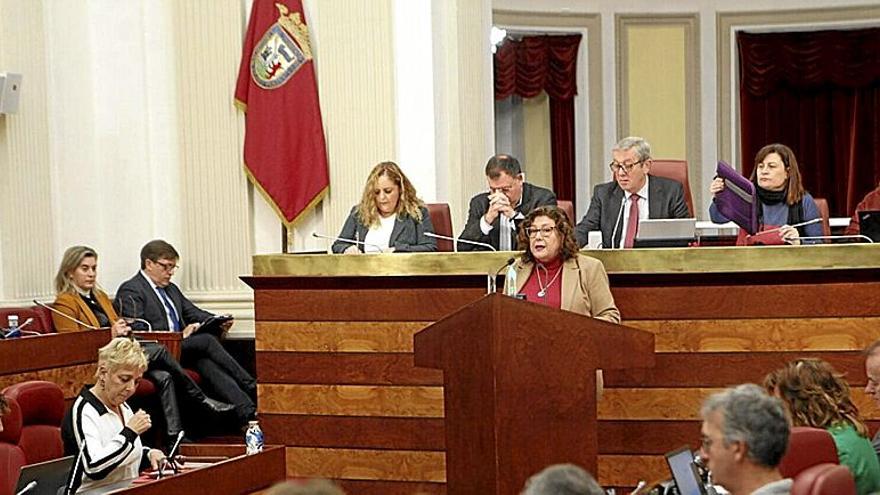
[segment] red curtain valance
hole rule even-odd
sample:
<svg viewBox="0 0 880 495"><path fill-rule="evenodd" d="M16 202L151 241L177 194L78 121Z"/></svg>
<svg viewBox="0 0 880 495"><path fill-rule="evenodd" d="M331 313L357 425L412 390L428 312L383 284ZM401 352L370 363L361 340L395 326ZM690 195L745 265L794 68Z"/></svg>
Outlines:
<svg viewBox="0 0 880 495"><path fill-rule="evenodd" d="M737 40L739 47L741 88L755 96L764 96L780 88L809 89L828 85L840 88L863 88L880 82L880 27L867 29L777 33L738 33Z"/></svg>
<svg viewBox="0 0 880 495"><path fill-rule="evenodd" d="M566 99L573 98L577 93L577 57L581 34L572 35L553 35L527 36L518 41L509 39L499 46L494 58L495 98L500 100L515 94L527 98L536 97L543 89L552 98Z"/></svg>

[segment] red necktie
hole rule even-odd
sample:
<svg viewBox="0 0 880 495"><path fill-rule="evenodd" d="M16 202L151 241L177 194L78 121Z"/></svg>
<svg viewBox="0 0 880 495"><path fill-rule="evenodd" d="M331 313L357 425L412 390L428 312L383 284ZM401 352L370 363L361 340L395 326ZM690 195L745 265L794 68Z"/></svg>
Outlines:
<svg viewBox="0 0 880 495"><path fill-rule="evenodd" d="M640 197L638 194L632 194L630 197L631 204L628 218L627 229L625 237L624 246L626 248L632 248L634 243L635 238L638 231L639 211L638 201Z"/></svg>

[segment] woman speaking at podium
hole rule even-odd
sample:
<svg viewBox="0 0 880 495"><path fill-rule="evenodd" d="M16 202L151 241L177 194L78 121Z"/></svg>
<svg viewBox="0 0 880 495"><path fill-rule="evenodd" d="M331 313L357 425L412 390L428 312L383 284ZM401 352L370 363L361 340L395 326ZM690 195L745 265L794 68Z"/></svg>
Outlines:
<svg viewBox="0 0 880 495"><path fill-rule="evenodd" d="M99 350L95 385L83 389L64 418L62 425L62 437L66 454L76 456L68 481L66 493L74 493L95 488L99 486L136 478L141 470L150 467L157 469L165 460L165 454L159 450L143 447L139 435L151 428L151 417L142 410L134 412L125 402L133 393L147 366L147 360L138 342L127 338L115 338Z"/></svg>
<svg viewBox="0 0 880 495"><path fill-rule="evenodd" d="M360 203L353 207L339 235L332 246L332 253L356 254L363 252L425 252L437 250L436 240L424 234L435 232L425 204L417 196L414 186L394 162L382 162L374 167L367 180Z"/></svg>
<svg viewBox="0 0 880 495"><path fill-rule="evenodd" d="M515 266L517 285L517 293L525 295L526 300L614 323L620 323L620 314L615 304L610 290L608 278L603 265L599 260L579 253L571 222L563 211L553 206L543 206L534 210L524 219L518 232L519 249L525 249Z"/></svg>

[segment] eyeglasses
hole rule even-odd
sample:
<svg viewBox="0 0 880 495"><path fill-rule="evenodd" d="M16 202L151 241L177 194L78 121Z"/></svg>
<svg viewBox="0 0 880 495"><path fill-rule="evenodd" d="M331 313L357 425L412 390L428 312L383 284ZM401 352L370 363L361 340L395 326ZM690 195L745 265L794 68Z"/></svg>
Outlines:
<svg viewBox="0 0 880 495"><path fill-rule="evenodd" d="M633 168L645 162L647 159L643 159L636 162L629 164L623 164L613 161L609 164L610 169L615 173L620 173L618 172L623 171L629 174Z"/></svg>
<svg viewBox="0 0 880 495"><path fill-rule="evenodd" d="M534 227L526 229L527 235L531 238L536 238L540 232L542 238L547 238L558 228L555 226L552 227L548 227L534 228Z"/></svg>
<svg viewBox="0 0 880 495"><path fill-rule="evenodd" d="M709 437L705 435L701 435L701 447L704 452L708 452L711 447L713 443L713 440Z"/></svg>
<svg viewBox="0 0 880 495"><path fill-rule="evenodd" d="M180 265L172 263L165 262L159 261L155 261L149 260L156 264L160 266L163 270L167 272L172 273L181 267L180 266Z"/></svg>

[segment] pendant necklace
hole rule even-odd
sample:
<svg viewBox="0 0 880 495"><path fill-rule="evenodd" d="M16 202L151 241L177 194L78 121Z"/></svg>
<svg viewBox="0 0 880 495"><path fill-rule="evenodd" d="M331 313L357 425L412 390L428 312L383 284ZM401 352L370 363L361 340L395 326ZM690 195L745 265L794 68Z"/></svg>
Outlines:
<svg viewBox="0 0 880 495"><path fill-rule="evenodd" d="M538 297L545 297L547 291L552 285L560 275L563 266L560 266L553 278L548 282L546 286L542 283L540 271L542 268L546 274L547 272L546 268L542 265L539 264L538 267L537 275L540 291L537 293Z"/></svg>

